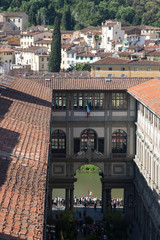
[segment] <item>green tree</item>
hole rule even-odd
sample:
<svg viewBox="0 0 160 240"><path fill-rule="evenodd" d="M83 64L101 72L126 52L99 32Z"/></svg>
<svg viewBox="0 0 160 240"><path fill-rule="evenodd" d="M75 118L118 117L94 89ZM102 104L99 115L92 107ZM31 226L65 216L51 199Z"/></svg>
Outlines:
<svg viewBox="0 0 160 240"><path fill-rule="evenodd" d="M55 238L61 240L64 239L71 240L75 239L76 233L77 232L76 229L76 222L75 224L73 213L70 211L65 210L65 211L60 213L60 217L59 220L56 221L56 226L55 224L56 228L55 229L56 233L56 237L58 238Z"/></svg>
<svg viewBox="0 0 160 240"><path fill-rule="evenodd" d="M75 65L74 70L79 71L91 71L91 67L89 63L87 63L83 62L85 63L80 63L76 64L76 67Z"/></svg>
<svg viewBox="0 0 160 240"><path fill-rule="evenodd" d="M61 22L61 26L62 30L71 30L72 28L72 19L70 9L70 7L67 7L67 9L65 5L65 11L64 9L63 14Z"/></svg>
<svg viewBox="0 0 160 240"><path fill-rule="evenodd" d="M134 19L135 13L134 9L131 7L122 7L124 6L120 7L116 15L116 18L120 20L125 20L127 22L132 23L133 19Z"/></svg>
<svg viewBox="0 0 160 240"><path fill-rule="evenodd" d="M54 24L54 28L52 36L51 51L50 55L49 60L48 68L49 72L58 72L60 71L61 57L61 40L60 25L60 21L58 17L56 17L55 20Z"/></svg>

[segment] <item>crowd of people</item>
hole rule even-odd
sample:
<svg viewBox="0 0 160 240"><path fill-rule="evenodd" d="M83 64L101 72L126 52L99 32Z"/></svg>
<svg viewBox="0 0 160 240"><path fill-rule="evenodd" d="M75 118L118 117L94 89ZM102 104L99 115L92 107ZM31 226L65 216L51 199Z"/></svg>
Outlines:
<svg viewBox="0 0 160 240"><path fill-rule="evenodd" d="M81 197L78 197L78 199L75 195L74 200L74 205L81 205L85 207L90 206L101 206L102 204L102 198L98 198L84 197L85 196ZM111 200L111 204L112 208L121 207L123 207L124 203L123 199L121 198L112 198ZM57 197L53 199L53 204L58 205L65 205L65 199L64 199L60 197Z"/></svg>

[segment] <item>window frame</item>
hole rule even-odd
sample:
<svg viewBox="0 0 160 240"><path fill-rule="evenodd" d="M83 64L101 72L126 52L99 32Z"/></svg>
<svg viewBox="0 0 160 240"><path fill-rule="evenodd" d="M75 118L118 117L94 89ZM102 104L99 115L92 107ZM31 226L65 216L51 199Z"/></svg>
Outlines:
<svg viewBox="0 0 160 240"><path fill-rule="evenodd" d="M112 110L127 110L128 106L128 97L126 92L112 92L111 95L111 106Z"/></svg>
<svg viewBox="0 0 160 240"><path fill-rule="evenodd" d="M115 153L127 153L127 134L124 130L120 129L115 130L112 134L112 151L113 155ZM115 144L115 148L114 146Z"/></svg>

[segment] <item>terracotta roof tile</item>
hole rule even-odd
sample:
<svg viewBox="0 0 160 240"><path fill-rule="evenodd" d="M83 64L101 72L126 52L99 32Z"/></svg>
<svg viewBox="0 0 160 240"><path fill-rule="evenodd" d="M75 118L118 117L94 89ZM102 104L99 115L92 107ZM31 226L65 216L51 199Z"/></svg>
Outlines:
<svg viewBox="0 0 160 240"><path fill-rule="evenodd" d="M154 79L149 81L133 87L129 88L128 91L130 93L135 97L141 102L147 106L154 112L160 116L160 79Z"/></svg>
<svg viewBox="0 0 160 240"><path fill-rule="evenodd" d="M100 90L104 91L109 90L107 91L114 90L126 90L131 87L142 83L150 80L152 78L109 78L110 81L106 81L106 79L104 78L90 78L86 76L82 77L78 76L78 79L71 75L69 78L62 76L61 78L57 76L58 77L50 77L51 81L45 81L45 77L41 77L35 78L35 76L33 77L33 81L35 81L44 85L45 86L49 87L53 87L53 90L62 90L71 91L80 90L84 91L89 90Z"/></svg>
<svg viewBox="0 0 160 240"><path fill-rule="evenodd" d="M125 65L123 64L128 65L151 65L160 66L160 62L156 61L143 60L139 59L141 60L130 60L119 58L109 57L105 57L107 58L104 58L101 60L95 62L90 65L108 65L106 64L111 65Z"/></svg>
<svg viewBox="0 0 160 240"><path fill-rule="evenodd" d="M45 193L47 169L48 157L48 153L50 130L51 95L51 90L39 84L28 79L14 78L8 87L4 85L7 89L1 89L0 106L0 167L0 180L0 237L4 237L6 239L28 239L42 239L43 235L44 211Z"/></svg>

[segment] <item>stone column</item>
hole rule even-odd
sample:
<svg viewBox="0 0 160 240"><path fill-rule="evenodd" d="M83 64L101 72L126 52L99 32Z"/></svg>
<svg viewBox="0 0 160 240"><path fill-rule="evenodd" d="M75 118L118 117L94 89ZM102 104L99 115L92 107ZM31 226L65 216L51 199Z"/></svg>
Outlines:
<svg viewBox="0 0 160 240"><path fill-rule="evenodd" d="M74 194L74 189L72 189L74 188L70 189L70 210L73 210L74 206L74 198L73 200Z"/></svg>
<svg viewBox="0 0 160 240"><path fill-rule="evenodd" d="M109 211L110 213L111 209L111 188L107 188L106 190L107 200L107 211Z"/></svg>
<svg viewBox="0 0 160 240"><path fill-rule="evenodd" d="M53 188L49 187L48 192L48 196L47 211L47 222L48 224L52 224L52 189Z"/></svg>
<svg viewBox="0 0 160 240"><path fill-rule="evenodd" d="M65 189L65 196L66 206L66 210L69 210L69 189Z"/></svg>
<svg viewBox="0 0 160 240"><path fill-rule="evenodd" d="M102 208L103 214L105 214L107 209L107 194L105 189L104 188L103 183L102 186Z"/></svg>

